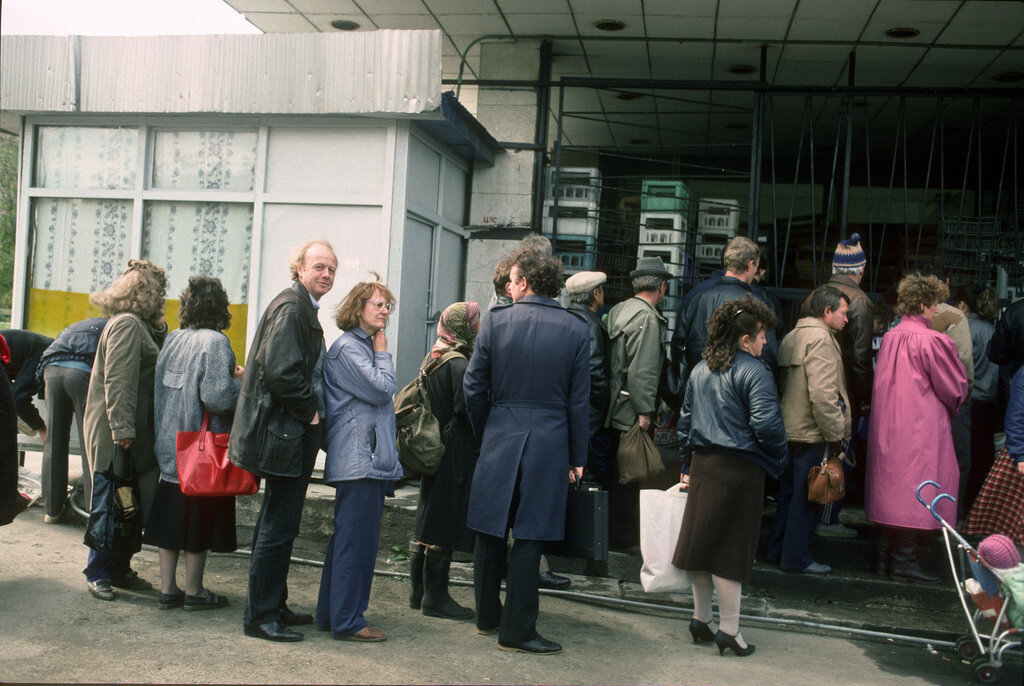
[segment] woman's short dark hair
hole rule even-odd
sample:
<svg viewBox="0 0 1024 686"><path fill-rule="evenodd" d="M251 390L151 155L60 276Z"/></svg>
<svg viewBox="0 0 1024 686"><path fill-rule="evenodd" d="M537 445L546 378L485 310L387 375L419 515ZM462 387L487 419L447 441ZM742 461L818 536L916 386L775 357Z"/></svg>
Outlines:
<svg viewBox="0 0 1024 686"><path fill-rule="evenodd" d="M179 322L182 328L224 330L230 326L231 315L228 309L228 297L219 279L209 276L202 275L189 277L189 283L180 296Z"/></svg>
<svg viewBox="0 0 1024 686"><path fill-rule="evenodd" d="M956 288L955 302L965 302L970 313L974 313L983 319L994 323L998 316L998 301L995 293L991 288L977 285L966 285Z"/></svg>
<svg viewBox="0 0 1024 686"><path fill-rule="evenodd" d="M741 299L727 302L715 310L708 320L708 332L703 356L711 372L728 371L739 348L740 339L745 335L755 338L759 332L773 329L777 323L777 318L774 312L762 301L749 295Z"/></svg>
<svg viewBox="0 0 1024 686"><path fill-rule="evenodd" d="M562 264L559 259L542 253L530 247L525 247L515 254L512 259L512 267L518 267L520 276L524 277L531 290L536 294L554 298L558 296L564 285L564 280L562 272Z"/></svg>
<svg viewBox="0 0 1024 686"><path fill-rule="evenodd" d="M807 312L812 317L816 317L820 318L824 315L825 309L829 309L834 312L839 309L841 302L845 300L850 303L849 297L833 285L823 285L813 291L810 295Z"/></svg>

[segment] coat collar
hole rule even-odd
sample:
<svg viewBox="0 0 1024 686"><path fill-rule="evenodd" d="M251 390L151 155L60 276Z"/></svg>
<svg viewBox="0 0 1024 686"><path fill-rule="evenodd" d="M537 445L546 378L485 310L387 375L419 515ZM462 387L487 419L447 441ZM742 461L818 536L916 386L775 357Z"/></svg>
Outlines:
<svg viewBox="0 0 1024 686"><path fill-rule="evenodd" d="M561 305L553 298L536 294L532 294L525 296L515 303L513 305L526 304L534 304L563 309Z"/></svg>
<svg viewBox="0 0 1024 686"><path fill-rule="evenodd" d="M800 328L813 328L820 329L827 332L831 337L837 341L837 334L824 321L817 317L807 316L799 319L793 329Z"/></svg>
<svg viewBox="0 0 1024 686"><path fill-rule="evenodd" d="M580 313L587 317L588 321L592 321L601 327L605 329L607 328L603 320L597 314L588 307L582 304L573 302L575 303L570 303L566 309Z"/></svg>
<svg viewBox="0 0 1024 686"><path fill-rule="evenodd" d="M847 274L838 273L831 276L830 281L832 283L837 283L860 290L860 286Z"/></svg>
<svg viewBox="0 0 1024 686"><path fill-rule="evenodd" d="M645 307L651 311L661 320L667 324L667 320L658 309L645 299L640 297L639 295L634 295L631 299L638 301L642 304L642 308Z"/></svg>
<svg viewBox="0 0 1024 686"><path fill-rule="evenodd" d="M319 322L317 314L317 308L314 306L312 297L300 282L296 281L292 284L291 289L296 295L301 307L308 308L306 311L310 318L310 324L317 332L322 332L322 328Z"/></svg>

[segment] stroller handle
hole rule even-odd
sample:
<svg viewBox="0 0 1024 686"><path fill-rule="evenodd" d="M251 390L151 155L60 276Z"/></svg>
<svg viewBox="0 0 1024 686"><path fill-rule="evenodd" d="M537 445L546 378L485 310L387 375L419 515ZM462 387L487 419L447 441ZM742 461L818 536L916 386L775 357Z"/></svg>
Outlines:
<svg viewBox="0 0 1024 686"><path fill-rule="evenodd" d="M942 521L935 509L935 505L940 501L944 499L949 500L955 504L956 500L950 495L946 493L940 493L929 503L921 496L921 492L924 487L928 485L934 486L937 490L942 487L934 481L929 480L921 483L916 490L915 495L919 502L928 509L933 516L940 521Z"/></svg>

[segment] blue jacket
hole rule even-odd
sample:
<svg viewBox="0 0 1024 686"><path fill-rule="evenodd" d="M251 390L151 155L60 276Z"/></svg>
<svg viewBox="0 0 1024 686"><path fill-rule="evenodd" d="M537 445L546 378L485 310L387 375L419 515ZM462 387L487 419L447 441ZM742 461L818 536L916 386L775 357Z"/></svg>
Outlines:
<svg viewBox="0 0 1024 686"><path fill-rule="evenodd" d="M396 480L404 474L398 458L396 428L393 396L397 388L397 379L391 354L387 352L374 352L369 335L358 326L343 333L333 344L327 354L324 365L324 384L326 395L326 459L324 479L327 483L365 479Z"/></svg>
<svg viewBox="0 0 1024 686"><path fill-rule="evenodd" d="M693 452L720 451L748 459L761 467L773 478L778 478L788 459L787 441L777 389L772 373L763 362L743 351L738 351L729 370L711 373L704 359L695 367L688 379L678 427L683 462L688 465Z"/></svg>
<svg viewBox="0 0 1024 686"><path fill-rule="evenodd" d="M1024 462L1024 366L1013 375L1005 420L1005 446L1011 458L1017 462Z"/></svg>
<svg viewBox="0 0 1024 686"><path fill-rule="evenodd" d="M43 371L47 365L56 362L80 362L90 367L92 366L100 337L109 318L105 317L96 317L87 319L71 324L62 331L45 350L40 359L36 373L39 385L43 386Z"/></svg>
<svg viewBox="0 0 1024 686"><path fill-rule="evenodd" d="M483 440L473 478L467 519L470 529L502 538L511 522L515 538L527 540L559 540L563 539L570 466L582 466L586 464L589 435L590 354L589 327L583 316L561 308L555 299L529 294L514 305L494 306L481 327L464 379L465 405L475 434ZM519 482L519 505L513 512L511 506L517 478Z"/></svg>

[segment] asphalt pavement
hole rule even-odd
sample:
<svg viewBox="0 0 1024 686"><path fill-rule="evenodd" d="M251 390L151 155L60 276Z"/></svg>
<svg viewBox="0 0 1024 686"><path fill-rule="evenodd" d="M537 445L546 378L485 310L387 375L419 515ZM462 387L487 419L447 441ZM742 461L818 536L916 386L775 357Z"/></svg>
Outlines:
<svg viewBox="0 0 1024 686"><path fill-rule="evenodd" d="M539 657L498 651L495 637L479 637L472 623L429 618L407 608L407 580L383 576L376 577L367 617L372 625L388 632L389 640L375 645L336 641L308 626L303 643L277 644L243 636L241 626L248 561L242 557L210 556L205 585L231 600L227 608L201 612L159 611L156 592L122 593L114 603L93 599L86 591L82 571L86 557L80 525L44 525L40 508L32 508L10 525L0 528L0 682L222 683L390 683L563 684L823 684L964 684L969 670L950 654L874 641L856 640L748 626L742 635L758 649L751 657L720 656L713 646L692 646L684 618L627 612L548 596L541 599L540 632L566 646L562 655ZM290 605L309 612L315 604L321 569L309 564L293 564L290 576ZM135 568L148 580L159 583L156 551L145 548L135 559ZM1020 666L1005 669L999 683L1021 684ZM452 593L462 604L473 605L471 588L458 587Z"/></svg>

